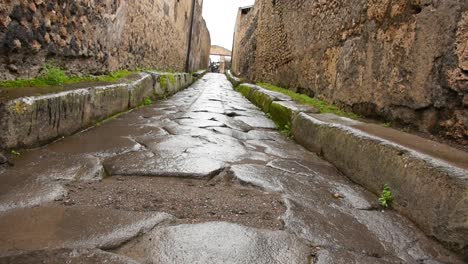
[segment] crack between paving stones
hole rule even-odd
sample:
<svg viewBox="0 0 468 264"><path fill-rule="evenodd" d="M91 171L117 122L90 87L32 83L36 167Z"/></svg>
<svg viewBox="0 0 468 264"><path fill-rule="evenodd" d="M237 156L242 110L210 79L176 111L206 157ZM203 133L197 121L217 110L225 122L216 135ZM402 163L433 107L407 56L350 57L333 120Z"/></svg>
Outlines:
<svg viewBox="0 0 468 264"><path fill-rule="evenodd" d="M98 247L97 248L108 252L122 256L126 256L125 255L117 254L116 251L128 244L134 241L139 239L157 229L173 225L177 220L178 219L174 216L166 213L166 214L171 216L167 219L162 220L162 221L151 228L147 230L140 230L136 235L125 240L115 245L110 246Z"/></svg>

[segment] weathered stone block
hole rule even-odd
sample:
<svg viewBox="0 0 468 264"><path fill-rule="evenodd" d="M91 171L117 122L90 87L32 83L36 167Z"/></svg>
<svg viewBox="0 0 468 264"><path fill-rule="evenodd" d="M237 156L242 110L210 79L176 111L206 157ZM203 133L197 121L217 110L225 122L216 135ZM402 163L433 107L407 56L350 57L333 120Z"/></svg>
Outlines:
<svg viewBox="0 0 468 264"><path fill-rule="evenodd" d="M253 103L267 113L270 111L270 106L273 101L291 101L290 97L280 93L276 92L270 91L259 86L250 84L241 84L237 89Z"/></svg>
<svg viewBox="0 0 468 264"><path fill-rule="evenodd" d="M155 97L154 92L154 86L153 79L151 75L146 73L142 73L140 79L136 81L129 85L130 100L129 105L130 108L133 108L141 104L145 99L146 98L153 98Z"/></svg>
<svg viewBox="0 0 468 264"><path fill-rule="evenodd" d="M242 80L236 77L232 74L231 70L227 70L226 73L227 79L231 82L234 87L236 87L240 85L242 81Z"/></svg>
<svg viewBox="0 0 468 264"><path fill-rule="evenodd" d="M88 105L86 105L84 116L84 123L90 125L94 123L128 109L130 105L130 101L129 84L125 83L110 85L106 86L102 86L89 89L90 93L90 100Z"/></svg>
<svg viewBox="0 0 468 264"><path fill-rule="evenodd" d="M0 130L1 136L0 144L2 148L11 148L36 146L38 144L46 143L52 139L63 135L67 135L73 133L85 123L83 112L89 102L89 91L85 89L80 89L73 92L67 92L51 95L41 96L29 98L21 98L5 103L1 110L3 118Z"/></svg>
<svg viewBox="0 0 468 264"><path fill-rule="evenodd" d="M296 115L302 112L305 113L319 113L320 111L311 106L299 104L293 101L276 101L271 104L270 108L270 112L271 117L280 129L291 128L292 126L292 122Z"/></svg>
<svg viewBox="0 0 468 264"><path fill-rule="evenodd" d="M242 95L248 99L250 96L250 95L252 88L249 86L245 85L241 85L237 87L236 86L236 90L242 94Z"/></svg>

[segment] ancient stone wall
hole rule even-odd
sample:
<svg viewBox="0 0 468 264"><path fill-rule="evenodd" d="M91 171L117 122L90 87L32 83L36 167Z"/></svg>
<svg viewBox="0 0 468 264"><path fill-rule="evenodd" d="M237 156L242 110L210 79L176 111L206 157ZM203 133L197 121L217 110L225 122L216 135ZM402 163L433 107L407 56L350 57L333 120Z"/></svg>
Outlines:
<svg viewBox="0 0 468 264"><path fill-rule="evenodd" d="M240 8L238 12L235 29L234 42L232 54L233 54L232 67L232 72L237 75L240 75L246 78L253 78L254 74L253 67L255 65L256 49L256 31L258 20L258 12L259 8Z"/></svg>
<svg viewBox="0 0 468 264"><path fill-rule="evenodd" d="M244 15L239 15L234 51L234 73L255 81L264 81L283 86L323 99L365 116L377 117L412 126L422 131L441 133L459 140L463 145L468 143L468 2L463 0L357 0L353 1L293 0L257 0L254 8Z"/></svg>
<svg viewBox="0 0 468 264"><path fill-rule="evenodd" d="M192 0L54 0L5 0L0 3L0 79L11 79L36 76L44 64L52 61L76 73L100 73L125 68L140 68L169 69L177 71L185 71L191 15ZM192 70L207 67L209 55L210 37L201 13L201 1L196 1L193 41L190 64Z"/></svg>
<svg viewBox="0 0 468 264"><path fill-rule="evenodd" d="M202 16L202 0L196 0L195 12L194 23L192 37L192 44L191 49L190 60L189 65L190 71L194 71L207 68L209 63L211 42L210 35L205 22Z"/></svg>

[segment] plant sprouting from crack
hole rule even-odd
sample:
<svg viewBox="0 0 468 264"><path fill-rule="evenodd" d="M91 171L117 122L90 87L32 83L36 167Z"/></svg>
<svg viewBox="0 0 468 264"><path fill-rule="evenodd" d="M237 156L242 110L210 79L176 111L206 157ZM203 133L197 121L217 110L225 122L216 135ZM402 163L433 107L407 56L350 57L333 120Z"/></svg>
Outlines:
<svg viewBox="0 0 468 264"><path fill-rule="evenodd" d="M152 104L153 103L150 97L146 97L144 100L143 104L146 106L148 106Z"/></svg>
<svg viewBox="0 0 468 264"><path fill-rule="evenodd" d="M386 184L385 184L381 195L378 200L380 205L386 208L390 208L393 201L393 196L390 187Z"/></svg>
<svg viewBox="0 0 468 264"><path fill-rule="evenodd" d="M280 133L289 138L293 137L292 136L291 127L289 124L284 125L280 130Z"/></svg>

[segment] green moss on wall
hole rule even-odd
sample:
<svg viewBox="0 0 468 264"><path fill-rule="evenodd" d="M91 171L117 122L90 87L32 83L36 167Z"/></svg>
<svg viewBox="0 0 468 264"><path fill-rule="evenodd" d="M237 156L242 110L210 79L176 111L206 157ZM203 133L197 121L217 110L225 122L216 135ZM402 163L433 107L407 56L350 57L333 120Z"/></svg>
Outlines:
<svg viewBox="0 0 468 264"><path fill-rule="evenodd" d="M270 107L270 116L277 126L279 130L284 130L289 128L290 130L292 121L293 115L292 111L290 109L283 106L282 105L273 103Z"/></svg>
<svg viewBox="0 0 468 264"><path fill-rule="evenodd" d="M250 98L253 103L260 107L263 111L267 113L270 112L270 107L273 101L269 96L261 92L257 91L253 91L251 94L251 98Z"/></svg>
<svg viewBox="0 0 468 264"><path fill-rule="evenodd" d="M236 90L241 93L244 97L249 98L250 96L251 88L249 86L243 85L241 85L237 87Z"/></svg>

